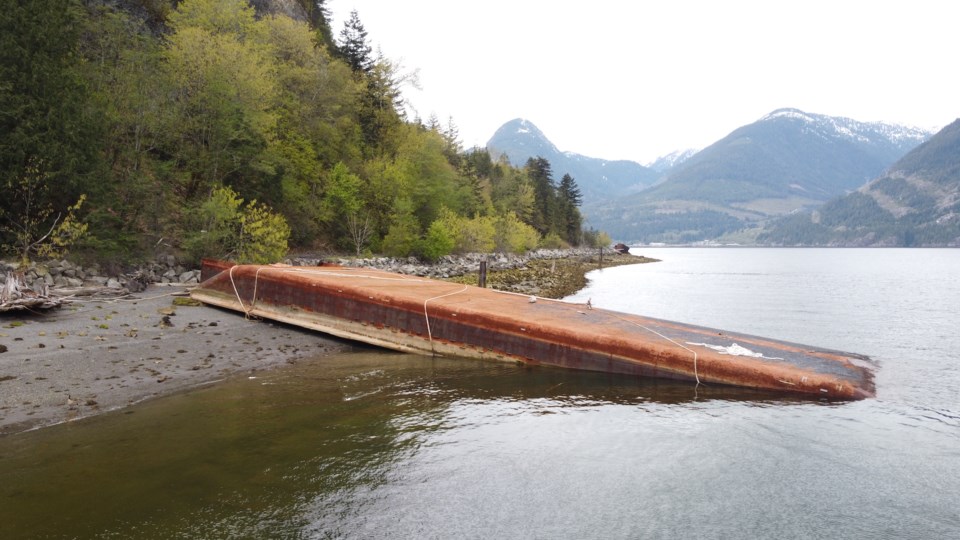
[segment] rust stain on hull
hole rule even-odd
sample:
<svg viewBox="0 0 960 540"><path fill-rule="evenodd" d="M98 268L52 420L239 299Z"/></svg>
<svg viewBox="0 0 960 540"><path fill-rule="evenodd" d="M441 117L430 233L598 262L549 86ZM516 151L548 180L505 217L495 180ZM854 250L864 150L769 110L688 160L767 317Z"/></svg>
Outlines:
<svg viewBox="0 0 960 540"><path fill-rule="evenodd" d="M375 270L332 266L310 267L235 265L218 261L204 261L203 281L190 295L202 302L404 352L518 362L647 377L659 377L814 395L834 399L860 399L874 396L872 364L862 356L589 307L583 305L526 296Z"/></svg>

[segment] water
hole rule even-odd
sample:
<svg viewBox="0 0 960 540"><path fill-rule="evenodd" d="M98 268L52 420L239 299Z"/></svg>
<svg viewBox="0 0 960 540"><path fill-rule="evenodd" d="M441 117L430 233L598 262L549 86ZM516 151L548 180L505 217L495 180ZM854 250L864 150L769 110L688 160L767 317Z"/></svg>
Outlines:
<svg viewBox="0 0 960 540"><path fill-rule="evenodd" d="M292 367L146 403L118 413L0 439L0 538L16 538L954 538L960 536L960 344L957 310L960 305L960 250L867 250L643 249L662 263L612 268L593 274L591 285L572 299L599 306L866 354L879 363L876 399L850 403L824 403L733 389L398 354L368 350L318 359Z"/></svg>

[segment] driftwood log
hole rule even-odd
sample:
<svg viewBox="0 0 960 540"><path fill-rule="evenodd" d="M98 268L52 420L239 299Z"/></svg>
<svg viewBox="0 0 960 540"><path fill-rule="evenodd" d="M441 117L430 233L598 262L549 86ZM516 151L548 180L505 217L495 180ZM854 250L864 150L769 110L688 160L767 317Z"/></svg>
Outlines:
<svg viewBox="0 0 960 540"><path fill-rule="evenodd" d="M21 276L13 273L7 275L0 293L0 312L17 311L25 310L30 311L44 311L61 307L62 305L70 303L68 299L50 295L46 285L41 286L41 290L37 291L24 285Z"/></svg>

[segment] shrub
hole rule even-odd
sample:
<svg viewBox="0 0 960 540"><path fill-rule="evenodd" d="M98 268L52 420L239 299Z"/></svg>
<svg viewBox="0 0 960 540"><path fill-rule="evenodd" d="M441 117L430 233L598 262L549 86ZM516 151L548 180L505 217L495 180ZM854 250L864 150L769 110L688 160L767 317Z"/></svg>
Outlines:
<svg viewBox="0 0 960 540"><path fill-rule="evenodd" d="M506 213L498 218L495 223L495 244L496 250L506 252L521 254L533 249L537 246L540 237L536 229L520 220L513 211Z"/></svg>
<svg viewBox="0 0 960 540"><path fill-rule="evenodd" d="M443 225L440 220L436 220L429 228L425 237L420 243L419 253L425 260L433 262L443 256L451 253L454 247L454 240L450 234Z"/></svg>
<svg viewBox="0 0 960 540"><path fill-rule="evenodd" d="M549 232L541 241L539 247L546 249L566 249L571 246L555 232Z"/></svg>
<svg viewBox="0 0 960 540"><path fill-rule="evenodd" d="M214 189L211 195L195 212L193 221L199 225L187 238L184 244L189 256L195 261L205 256L231 258L243 263L265 263L278 261L286 254L291 230L283 216L274 213L265 205L252 201L245 206L238 194L228 187Z"/></svg>

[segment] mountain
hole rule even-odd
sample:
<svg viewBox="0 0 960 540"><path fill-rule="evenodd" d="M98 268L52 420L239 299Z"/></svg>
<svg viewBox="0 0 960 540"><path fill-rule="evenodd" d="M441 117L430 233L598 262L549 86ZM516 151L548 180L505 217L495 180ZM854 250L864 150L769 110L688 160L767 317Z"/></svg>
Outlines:
<svg viewBox="0 0 960 540"><path fill-rule="evenodd" d="M607 160L589 157L571 152L562 152L530 121L518 118L505 123L498 129L487 143L487 148L494 157L505 155L514 166L522 167L529 158L543 157L550 162L554 177L558 183L565 173L574 178L581 192L585 203L641 191L654 183L660 175L656 171L632 161L624 160Z"/></svg>
<svg viewBox="0 0 960 540"><path fill-rule="evenodd" d="M909 246L939 246L960 247L960 118L899 160L883 174L855 192L832 200L813 212L798 213L774 222L766 231L758 236L759 242L781 245Z"/></svg>
<svg viewBox="0 0 960 540"><path fill-rule="evenodd" d="M667 173L671 170L684 162L696 154L700 150L692 149L675 151L660 157L645 166L661 174Z"/></svg>
<svg viewBox="0 0 960 540"><path fill-rule="evenodd" d="M593 225L624 241L685 243L719 238L743 229L754 229L767 220L799 210L814 208L836 196L856 190L931 135L923 130L878 122L866 123L850 119L808 113L795 109L779 109L748 125L741 127L673 168L662 182L643 192L614 200L585 202L583 210Z"/></svg>

